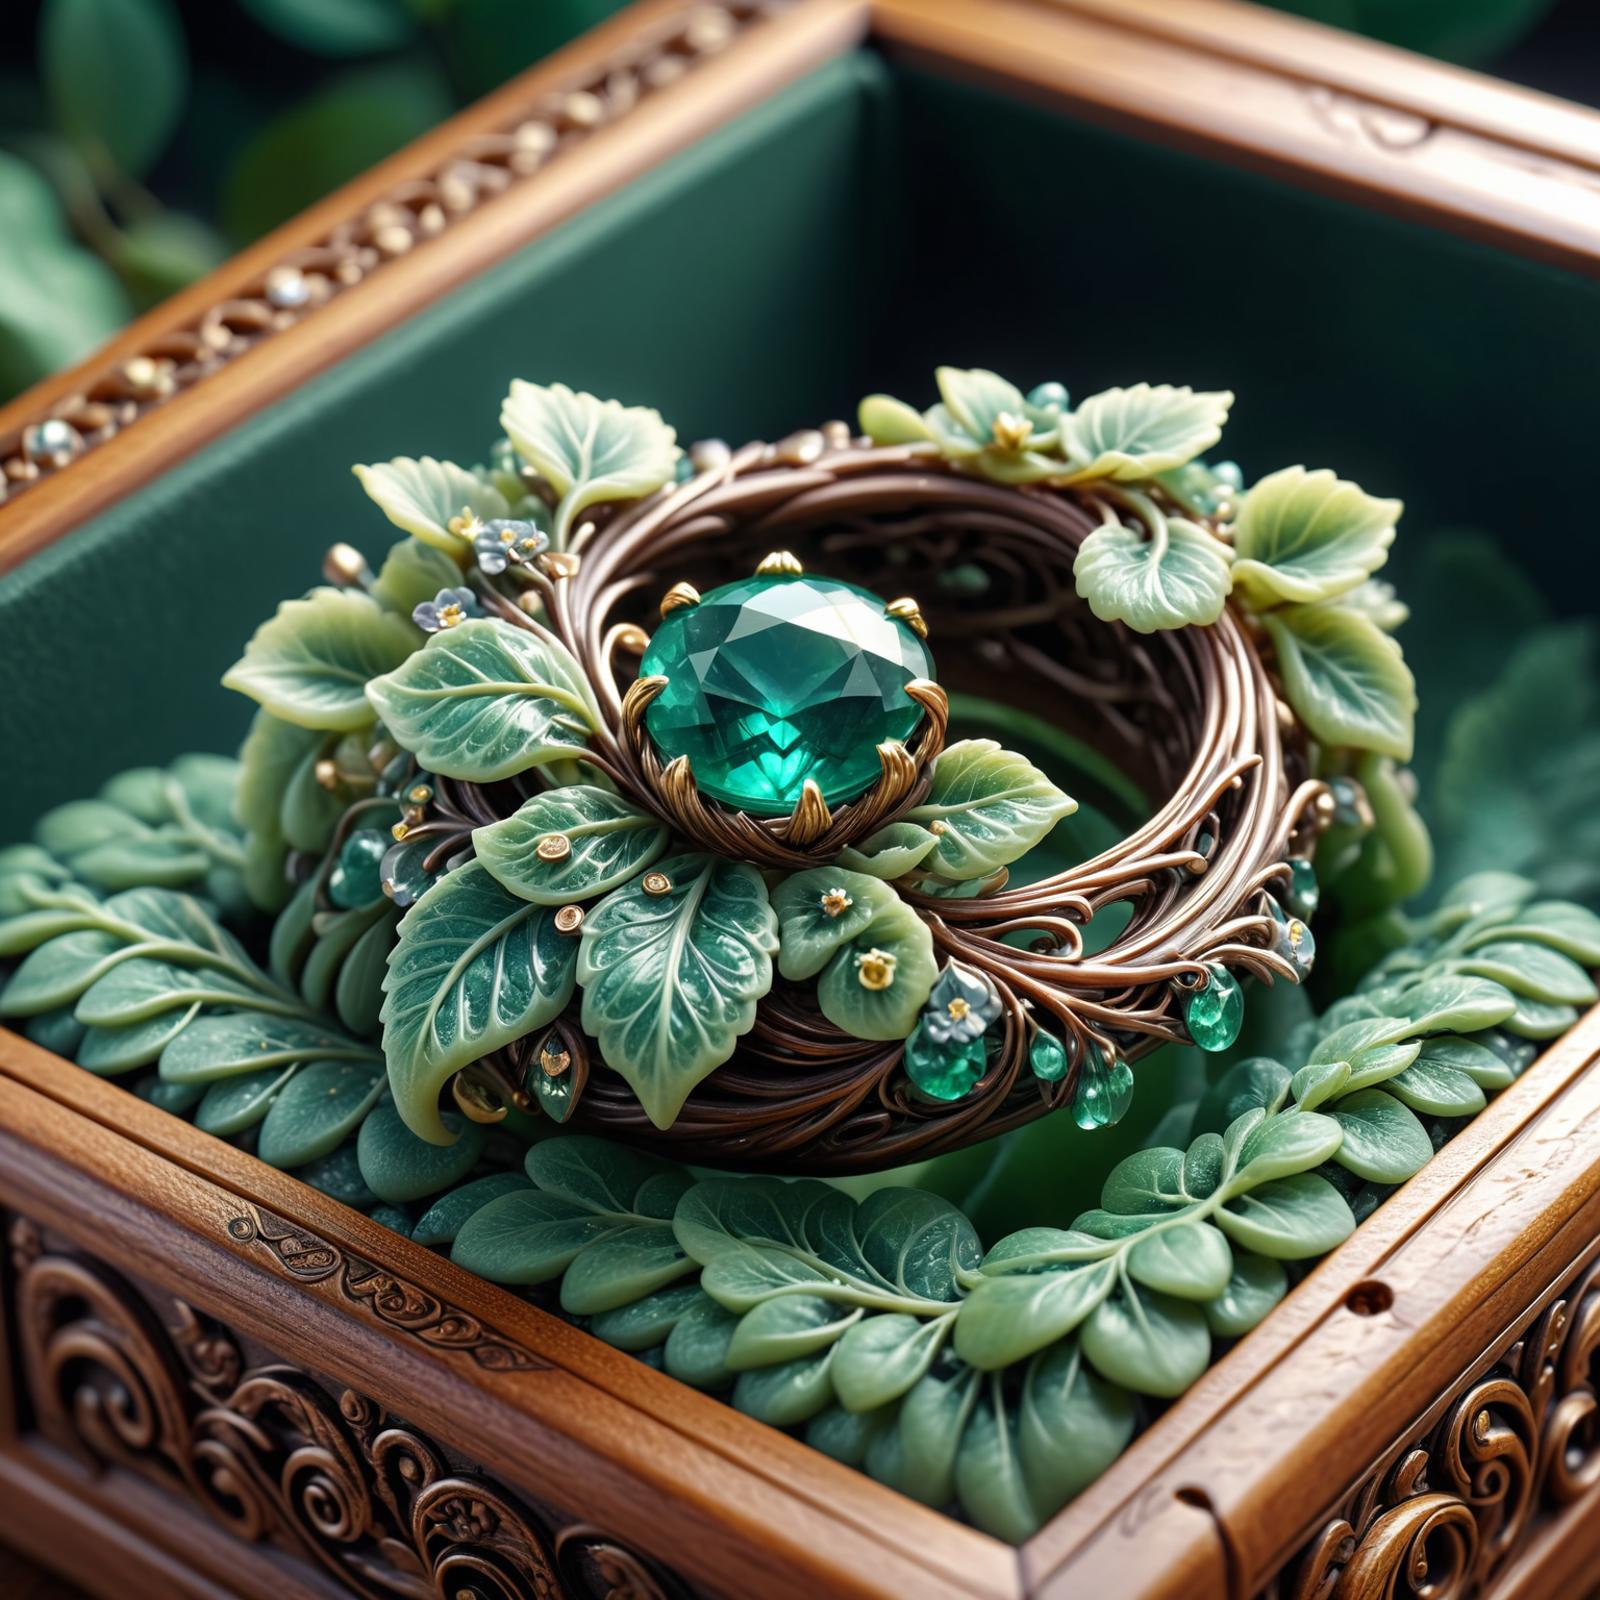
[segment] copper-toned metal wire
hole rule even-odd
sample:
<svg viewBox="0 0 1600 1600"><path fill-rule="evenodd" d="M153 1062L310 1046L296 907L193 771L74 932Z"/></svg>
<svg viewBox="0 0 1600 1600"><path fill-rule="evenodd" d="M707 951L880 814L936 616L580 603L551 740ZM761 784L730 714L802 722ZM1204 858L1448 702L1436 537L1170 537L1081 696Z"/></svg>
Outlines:
<svg viewBox="0 0 1600 1600"><path fill-rule="evenodd" d="M572 1124L715 1166L840 1173L895 1166L1011 1129L1071 1100L1089 1052L1132 1060L1165 1041L1183 1039L1182 1001L1217 962L1268 981L1295 978L1292 963L1274 950L1268 891L1321 827L1324 786L1308 778L1299 730L1283 726L1279 692L1250 632L1230 606L1216 624L1147 635L1095 619L1075 593L1071 566L1082 540L1111 514L1093 495L995 484L951 470L916 449L849 442L793 465L762 443L744 447L719 466L587 529L576 570L532 574L547 630L568 645L590 678L604 724L593 745L601 767L695 845L782 871L824 862L919 801L945 736L946 697L936 689L921 696L929 715L905 750L885 755L884 777L865 797L830 811L816 795L789 818L754 818L702 797L680 763L662 764L643 727L644 708L661 685L631 677L639 636L657 617L649 602L681 582L703 591L747 573L768 550L796 550L809 566L889 595L915 594L947 692L979 692L1088 742L1157 800L1151 815L1098 856L1030 883L952 899L926 879L902 883L901 893L929 926L938 953L987 975L1003 1001L987 1073L956 1103L923 1101L901 1069L903 1044L855 1040L820 1016L812 987L777 983L732 1059L696 1088L670 1130L654 1129L626 1084L596 1060ZM1042 1082L1028 1069L1028 1042L1040 1027L1062 1039L1070 1066L1060 1081ZM1097 918L1126 906L1126 924L1108 941L1093 940ZM525 1071L527 1040L508 1054Z"/></svg>

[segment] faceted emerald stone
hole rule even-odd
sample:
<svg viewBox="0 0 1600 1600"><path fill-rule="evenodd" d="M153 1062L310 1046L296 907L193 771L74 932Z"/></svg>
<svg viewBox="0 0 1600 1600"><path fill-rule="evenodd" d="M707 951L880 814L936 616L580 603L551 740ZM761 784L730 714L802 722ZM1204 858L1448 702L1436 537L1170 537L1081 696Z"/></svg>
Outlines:
<svg viewBox="0 0 1600 1600"><path fill-rule="evenodd" d="M908 1077L921 1093L933 1099L952 1102L965 1096L982 1075L988 1062L982 1038L938 1043L931 1039L920 1023L905 1043L904 1063Z"/></svg>
<svg viewBox="0 0 1600 1600"><path fill-rule="evenodd" d="M1224 967L1214 965L1209 967L1209 980L1205 987L1192 993L1186 1001L1185 1018L1193 1043L1209 1053L1225 1050L1236 1041L1242 1026L1244 1009L1242 992L1239 983Z"/></svg>
<svg viewBox="0 0 1600 1600"><path fill-rule="evenodd" d="M702 793L746 812L781 816L793 810L808 778L816 782L828 804L844 803L864 793L880 776L879 742L908 739L925 713L905 691L909 681L933 676L933 662L925 645L906 623L886 614L885 601L850 583L815 576L755 576L714 589L694 604L669 611L644 654L640 672L669 680L646 713L646 728L664 761L686 756Z"/></svg>
<svg viewBox="0 0 1600 1600"><path fill-rule="evenodd" d="M1078 1126L1086 1131L1114 1125L1124 1116L1131 1102L1133 1087L1133 1074L1128 1064L1119 1059L1107 1064L1098 1050L1090 1050L1085 1059L1073 1100L1073 1117Z"/></svg>

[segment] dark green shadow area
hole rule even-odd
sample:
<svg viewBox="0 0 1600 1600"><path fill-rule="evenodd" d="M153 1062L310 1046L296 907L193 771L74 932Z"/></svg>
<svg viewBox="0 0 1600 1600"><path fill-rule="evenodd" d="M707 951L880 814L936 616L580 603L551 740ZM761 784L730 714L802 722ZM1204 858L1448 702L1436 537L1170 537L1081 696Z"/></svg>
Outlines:
<svg viewBox="0 0 1600 1600"><path fill-rule="evenodd" d="M89 793L118 769L236 743L250 709L216 682L271 607L315 581L322 550L340 538L377 553L390 532L348 475L351 463L412 453L480 460L496 430L496 405L512 376L562 381L661 409L684 438L772 436L848 410L870 388L927 403L936 362L991 365L1027 383L1058 375L1078 394L1139 377L1236 389L1240 397L1226 447L1251 474L1292 461L1329 465L1409 504L1393 575L1404 586L1433 530L1464 525L1495 529L1561 612L1592 609L1586 474L1600 343L1600 286L1433 231L1087 125L995 91L892 65L865 51L834 63L475 280L127 499L0 584L0 748L6 750L0 839L19 836L45 806ZM1430 596L1411 586L1407 599L1425 614Z"/></svg>

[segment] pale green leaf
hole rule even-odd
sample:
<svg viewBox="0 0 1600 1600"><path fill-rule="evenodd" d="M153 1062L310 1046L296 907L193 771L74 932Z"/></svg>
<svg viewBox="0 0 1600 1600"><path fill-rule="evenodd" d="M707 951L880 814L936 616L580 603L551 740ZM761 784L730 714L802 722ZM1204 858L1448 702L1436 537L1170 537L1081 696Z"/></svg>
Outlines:
<svg viewBox="0 0 1600 1600"><path fill-rule="evenodd" d="M418 633L411 623L389 612L361 592L321 588L305 599L287 601L254 634L242 659L223 677L224 685L248 695L277 716L308 729L354 730L371 722L373 714L365 696L369 681L402 664L417 646Z"/></svg>
<svg viewBox="0 0 1600 1600"><path fill-rule="evenodd" d="M955 1351L968 1364L981 1369L998 1369L1032 1354L1077 1328L1116 1286L1116 1262L1109 1258L1083 1266L1056 1270L1008 1272L998 1276L984 1275L971 1289L956 1318Z"/></svg>
<svg viewBox="0 0 1600 1600"><path fill-rule="evenodd" d="M1062 419L1062 431L1071 467L1070 482L1103 477L1132 482L1180 467L1217 443L1234 396L1228 392L1196 392L1187 387L1153 386L1142 382L1130 388L1114 388L1089 397Z"/></svg>
<svg viewBox="0 0 1600 1600"><path fill-rule="evenodd" d="M1216 1213L1215 1220L1236 1246L1279 1260L1300 1260L1327 1253L1354 1232L1355 1220L1346 1201L1326 1179L1314 1173L1303 1173L1264 1184L1232 1199Z"/></svg>
<svg viewBox="0 0 1600 1600"><path fill-rule="evenodd" d="M913 823L902 821L886 825L857 845L843 849L838 858L840 867L886 880L897 879L909 873L927 858L937 846L938 836Z"/></svg>
<svg viewBox="0 0 1600 1600"><path fill-rule="evenodd" d="M1288 1290L1287 1274L1280 1261L1235 1248L1233 1270L1225 1290L1203 1308L1207 1322L1214 1336L1236 1338L1250 1331L1283 1299Z"/></svg>
<svg viewBox="0 0 1600 1600"><path fill-rule="evenodd" d="M1210 1301L1225 1290L1232 1272L1232 1255L1225 1237L1214 1227L1204 1221L1186 1221L1149 1233L1133 1242L1126 1256L1127 1275L1144 1287L1187 1300Z"/></svg>
<svg viewBox="0 0 1600 1600"><path fill-rule="evenodd" d="M1122 621L1139 634L1213 623L1221 616L1231 586L1228 548L1201 526L1175 517L1150 539L1128 527L1109 525L1097 529L1084 540L1072 567L1078 593L1102 621Z"/></svg>
<svg viewBox="0 0 1600 1600"><path fill-rule="evenodd" d="M1329 746L1373 750L1401 761L1410 759L1414 739L1415 685L1397 644L1363 615L1337 606L1293 606L1264 614L1262 620L1271 638L1290 704L1312 735Z"/></svg>
<svg viewBox="0 0 1600 1600"><path fill-rule="evenodd" d="M872 394L863 399L859 408L858 419L861 432L881 446L926 442L931 438L931 433L921 414L908 404L884 394Z"/></svg>
<svg viewBox="0 0 1600 1600"><path fill-rule="evenodd" d="M828 1019L852 1037L873 1040L904 1039L911 1032L937 978L939 968L929 927L917 912L897 898L877 914L857 939L834 954L817 983L818 1006ZM870 988L862 982L863 963L871 957L889 957L890 980L885 988Z"/></svg>
<svg viewBox="0 0 1600 1600"><path fill-rule="evenodd" d="M611 892L584 922L577 974L583 989L583 1028L598 1040L604 1061L628 1081L654 1125L669 1128L693 1086L730 1057L739 1039L754 1023L757 1002L772 986L772 957L778 952L777 925L761 875L750 866L705 855L682 855L661 863L658 869L672 884L667 894L649 895L636 883Z"/></svg>
<svg viewBox="0 0 1600 1600"><path fill-rule="evenodd" d="M586 679L577 661L562 646L499 618L473 619L432 635L425 647L389 674L375 677L364 686L367 698L395 738L431 772L476 782L491 782L578 752L599 720Z"/></svg>
<svg viewBox="0 0 1600 1600"><path fill-rule="evenodd" d="M258 1135L257 1155L270 1165L288 1170L325 1156L359 1128L384 1091L386 1083L382 1062L320 1061L301 1068L275 1098Z"/></svg>
<svg viewBox="0 0 1600 1600"><path fill-rule="evenodd" d="M1235 524L1234 582L1250 603L1262 608L1286 601L1307 603L1326 600L1354 589L1385 562L1402 508L1400 501L1375 498L1326 469L1310 471L1294 465L1263 478L1247 493ZM1361 611L1378 626L1382 626L1374 607L1363 604Z"/></svg>
<svg viewBox="0 0 1600 1600"><path fill-rule="evenodd" d="M540 793L522 804L510 818L474 830L473 843L477 858L505 889L536 904L559 905L604 893L634 878L666 849L670 836L663 822L612 791L578 783ZM542 840L565 839L568 854L551 862L537 853Z"/></svg>
<svg viewBox="0 0 1600 1600"><path fill-rule="evenodd" d="M1084 1355L1102 1375L1129 1390L1165 1398L1180 1395L1203 1374L1211 1359L1211 1338L1202 1309L1191 1302L1153 1291L1141 1291L1103 1299L1084 1323L1078 1337Z"/></svg>
<svg viewBox="0 0 1600 1600"><path fill-rule="evenodd" d="M380 1199L397 1204L419 1200L460 1183L477 1163L486 1139L485 1128L452 1111L443 1117L443 1130L448 1143L438 1143L418 1137L402 1120L394 1104L381 1104L361 1122L356 1151L363 1180Z"/></svg>
<svg viewBox="0 0 1600 1600"><path fill-rule="evenodd" d="M857 939L880 915L901 903L895 891L877 878L832 867L811 868L784 879L772 891L772 907L778 919L780 948L779 969L783 976L797 982L817 976L839 949Z"/></svg>
<svg viewBox="0 0 1600 1600"><path fill-rule="evenodd" d="M417 605L432 600L441 589L460 586L462 573L455 560L441 549L413 537L398 541L390 549L370 590L375 599L408 620Z"/></svg>
<svg viewBox="0 0 1600 1600"><path fill-rule="evenodd" d="M993 739L972 739L949 746L936 759L926 800L906 813L905 820L927 827L938 836L938 845L923 865L926 869L957 882L983 877L1020 857L1041 841L1063 817L1073 814L1078 806L1025 757L1004 749Z"/></svg>
<svg viewBox="0 0 1600 1600"><path fill-rule="evenodd" d="M509 507L501 493L471 472L451 462L425 456L419 459L400 457L382 464L358 465L352 469L366 492L392 524L455 560L464 562L472 553L471 540L448 529L450 520L463 514L486 520L508 517Z"/></svg>
<svg viewBox="0 0 1600 1600"><path fill-rule="evenodd" d="M1065 1342L1039 1355L1027 1370L1017 1424L1016 1447L1031 1500L1043 1520L1092 1482L1121 1454L1133 1436L1138 1417L1132 1397L1124 1390L1099 1378L1088 1366L1076 1341Z"/></svg>
<svg viewBox="0 0 1600 1600"><path fill-rule="evenodd" d="M654 409L626 406L556 384L545 387L515 379L501 411L501 423L520 455L551 485L561 502L555 523L558 539L583 509L601 502L632 500L653 493L673 478L679 453L675 432Z"/></svg>
<svg viewBox="0 0 1600 1600"><path fill-rule="evenodd" d="M896 1401L924 1376L942 1348L950 1327L948 1318L924 1319L904 1313L881 1313L869 1317L847 1330L839 1342L834 1357L832 1375L835 1391L842 1407L851 1412L869 1411Z"/></svg>
<svg viewBox="0 0 1600 1600"><path fill-rule="evenodd" d="M460 1068L550 1022L565 1008L573 989L578 941L556 929L554 910L532 904L508 892L474 861L442 877L403 917L389 963L383 1011L384 1046L395 1102L408 1126L425 1139L443 1142L447 1137L436 1108L440 1089Z"/></svg>
<svg viewBox="0 0 1600 1600"><path fill-rule="evenodd" d="M1331 1108L1331 1115L1339 1124L1344 1135L1334 1160L1366 1181L1387 1184L1400 1184L1420 1170L1433 1155L1431 1140L1416 1116L1387 1091L1373 1088L1346 1097Z"/></svg>

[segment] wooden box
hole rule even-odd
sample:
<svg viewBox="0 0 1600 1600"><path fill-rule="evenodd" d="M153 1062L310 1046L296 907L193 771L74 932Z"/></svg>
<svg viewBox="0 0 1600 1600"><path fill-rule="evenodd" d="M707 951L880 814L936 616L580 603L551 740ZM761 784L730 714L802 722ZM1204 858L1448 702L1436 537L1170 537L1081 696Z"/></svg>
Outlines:
<svg viewBox="0 0 1600 1600"><path fill-rule="evenodd" d="M237 741L244 711L212 683L261 613L305 584L330 540L350 537L347 464L403 451L474 455L510 376L555 378L662 407L684 434L773 434L838 412L869 387L919 394L939 358L1094 385L1150 375L1241 392L1231 443L1254 460L1326 458L1409 504L1412 525L1521 527L1532 473L1543 523L1583 525L1600 260L1600 117L1224 0L647 0L299 219L130 330L106 352L0 411L0 644L1 837L124 766ZM1075 1596L1579 1595L1599 1551L1600 1016L1591 1016L1481 1115L1048 1527L1017 1551L908 1501L492 1287L303 1185L9 1034L0 1034L0 1536L104 1596L180 1596ZM326 305L276 303L273 268L325 269L339 287ZM1546 538L1525 553L1559 601L1572 547ZM31 426L54 414L73 423L83 446L50 458Z"/></svg>

